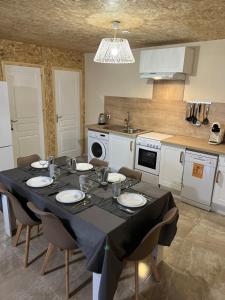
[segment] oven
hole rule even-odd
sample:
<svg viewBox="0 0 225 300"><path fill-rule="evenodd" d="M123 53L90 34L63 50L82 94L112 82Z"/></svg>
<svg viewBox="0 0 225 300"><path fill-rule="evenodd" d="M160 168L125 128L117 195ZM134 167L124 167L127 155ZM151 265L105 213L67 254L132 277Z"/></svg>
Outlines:
<svg viewBox="0 0 225 300"><path fill-rule="evenodd" d="M160 147L157 145L153 145L147 146L140 144L142 143L137 143L136 148L135 168L135 169L148 173L158 176L159 174L160 153L161 151Z"/></svg>

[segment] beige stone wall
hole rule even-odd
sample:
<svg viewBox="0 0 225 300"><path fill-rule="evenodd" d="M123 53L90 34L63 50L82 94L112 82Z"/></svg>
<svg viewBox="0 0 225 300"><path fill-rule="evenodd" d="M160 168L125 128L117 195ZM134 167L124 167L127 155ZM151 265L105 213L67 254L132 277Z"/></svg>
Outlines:
<svg viewBox="0 0 225 300"><path fill-rule="evenodd" d="M43 67L43 76L42 81L44 88L43 103L44 113L43 120L44 118L45 138L45 147L46 155L57 154L56 137L55 108L55 104L52 81L53 67L70 68L78 69L84 71L84 59L81 53L71 50L43 47L32 44L25 44L23 43L5 40L0 40L0 60L1 64L0 69L0 80L3 80L3 62L15 62L19 64L36 64ZM84 122L84 91L82 94L83 101L82 102L82 108L81 117L82 125ZM81 135L83 138L83 127ZM83 91L84 89L84 81L83 83Z"/></svg>

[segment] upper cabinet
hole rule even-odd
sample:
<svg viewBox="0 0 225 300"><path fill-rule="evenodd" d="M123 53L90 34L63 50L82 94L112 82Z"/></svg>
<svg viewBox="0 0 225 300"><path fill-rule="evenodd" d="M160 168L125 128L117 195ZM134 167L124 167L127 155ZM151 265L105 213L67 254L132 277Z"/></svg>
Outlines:
<svg viewBox="0 0 225 300"><path fill-rule="evenodd" d="M185 79L185 74L190 74L192 73L194 58L194 48L188 47L177 47L173 48L154 49L146 50L142 50L140 56L140 67L139 71L142 78L165 79Z"/></svg>

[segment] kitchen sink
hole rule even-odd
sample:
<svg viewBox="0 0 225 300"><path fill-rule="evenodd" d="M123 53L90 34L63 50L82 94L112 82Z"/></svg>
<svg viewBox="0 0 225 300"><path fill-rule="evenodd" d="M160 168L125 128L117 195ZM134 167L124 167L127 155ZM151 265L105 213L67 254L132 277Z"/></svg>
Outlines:
<svg viewBox="0 0 225 300"><path fill-rule="evenodd" d="M143 131L144 131L144 130L137 128L124 128L124 126L118 125L107 125L103 127L105 128L103 129L110 130L120 132L126 133L129 134L139 133Z"/></svg>

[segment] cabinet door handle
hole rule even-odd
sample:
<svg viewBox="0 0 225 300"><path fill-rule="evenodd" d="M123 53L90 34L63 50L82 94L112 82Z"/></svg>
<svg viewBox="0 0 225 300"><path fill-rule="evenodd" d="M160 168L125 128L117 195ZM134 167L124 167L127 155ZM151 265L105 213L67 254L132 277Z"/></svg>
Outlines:
<svg viewBox="0 0 225 300"><path fill-rule="evenodd" d="M130 152L132 152L133 148L133 141L130 141Z"/></svg>
<svg viewBox="0 0 225 300"><path fill-rule="evenodd" d="M216 183L219 183L219 177L221 173L220 169L219 171L218 169L216 176Z"/></svg>
<svg viewBox="0 0 225 300"><path fill-rule="evenodd" d="M59 122L59 118L60 119L63 117L57 114L56 115L57 124Z"/></svg>
<svg viewBox="0 0 225 300"><path fill-rule="evenodd" d="M184 152L182 151L180 154L180 163L183 163Z"/></svg>

